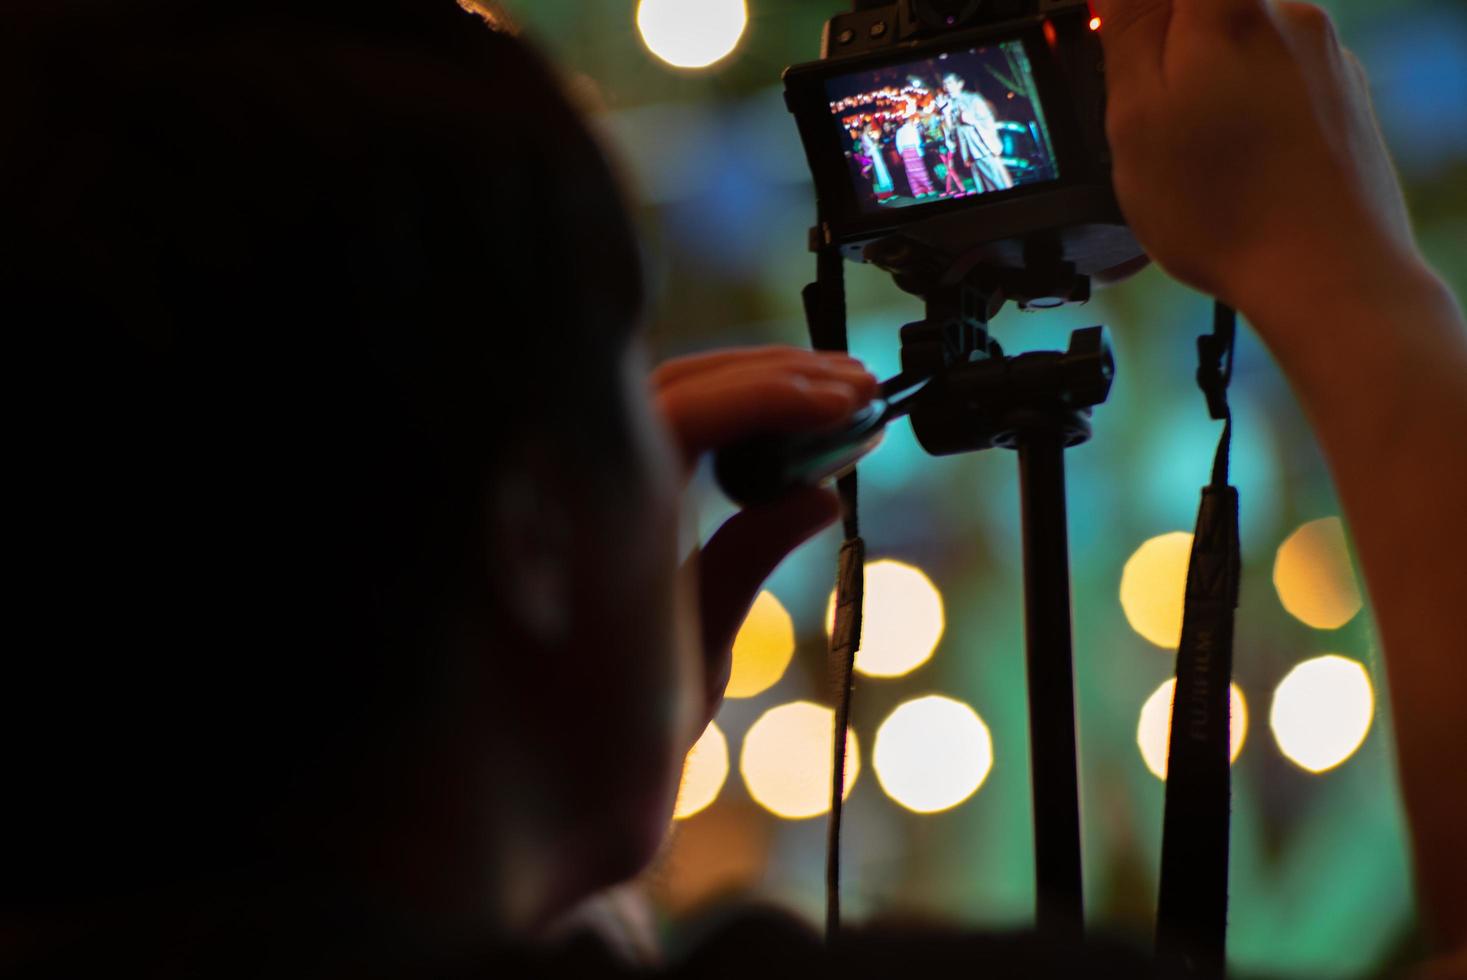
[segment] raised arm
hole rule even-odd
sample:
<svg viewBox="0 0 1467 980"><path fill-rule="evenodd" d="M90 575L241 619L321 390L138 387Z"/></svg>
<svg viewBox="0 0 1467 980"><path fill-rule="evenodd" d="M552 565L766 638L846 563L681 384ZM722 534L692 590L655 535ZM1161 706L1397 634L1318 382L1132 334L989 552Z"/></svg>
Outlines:
<svg viewBox="0 0 1467 980"><path fill-rule="evenodd" d="M1253 323L1289 377L1316 429L1353 532L1387 656L1399 758L1422 908L1443 963L1467 972L1467 765L1467 675L1460 610L1467 592L1467 332L1459 306L1417 251L1395 174L1377 128L1360 64L1339 43L1327 15L1310 4L1251 0L1095 0L1103 25L1116 186L1125 214L1153 259L1178 279L1232 303Z"/></svg>

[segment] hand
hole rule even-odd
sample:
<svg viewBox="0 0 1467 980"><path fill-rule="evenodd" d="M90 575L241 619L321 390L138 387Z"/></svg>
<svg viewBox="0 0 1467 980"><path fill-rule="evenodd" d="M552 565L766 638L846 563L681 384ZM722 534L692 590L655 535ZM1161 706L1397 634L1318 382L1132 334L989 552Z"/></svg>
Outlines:
<svg viewBox="0 0 1467 980"><path fill-rule="evenodd" d="M1172 275L1251 314L1286 293L1321 296L1349 284L1392 291L1395 273L1412 268L1416 254L1402 197L1371 108L1364 73L1355 57L1340 45L1326 13L1311 4L1260 0L1094 0L1103 24L1109 106L1107 127L1114 158L1114 178L1121 207L1143 247Z"/></svg>
<svg viewBox="0 0 1467 980"><path fill-rule="evenodd" d="M1467 788L1461 775L1462 705L1467 696L1457 612L1467 536L1459 489L1467 473L1466 325L1447 288L1426 268L1413 243L1402 197L1376 124L1359 64L1339 43L1325 13L1308 4L1259 0L1093 0L1102 19L1109 97L1108 132L1120 205L1143 247L1171 274L1240 308L1270 345L1313 422L1354 535L1389 668L1398 765L1415 856L1420 913L1443 959L1441 975L1461 976L1467 957L1467 855L1459 840L1467 809Z"/></svg>
<svg viewBox="0 0 1467 980"><path fill-rule="evenodd" d="M766 347L683 357L661 364L652 374L653 395L681 450L689 474L701 455L758 434L804 432L839 427L877 394L878 380L851 357L784 347ZM713 536L687 571L697 576L706 681L706 720L716 712L728 680L733 640L764 580L793 549L837 518L840 504L832 491L810 488L732 516Z"/></svg>

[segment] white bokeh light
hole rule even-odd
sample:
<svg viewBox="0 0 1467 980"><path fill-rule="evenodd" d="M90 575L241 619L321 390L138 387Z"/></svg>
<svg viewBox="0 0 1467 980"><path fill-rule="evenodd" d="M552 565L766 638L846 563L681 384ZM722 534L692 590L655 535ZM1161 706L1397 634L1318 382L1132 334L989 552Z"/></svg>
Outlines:
<svg viewBox="0 0 1467 980"><path fill-rule="evenodd" d="M682 68L705 68L729 55L738 44L747 26L748 14L745 0L640 0L636 17L638 29L648 49L667 64Z"/></svg>
<svg viewBox="0 0 1467 980"><path fill-rule="evenodd" d="M946 697L934 695L907 701L892 712L877 731L871 764L885 793L901 806L918 813L935 813L957 806L975 793L985 780L993 764L992 742L988 727L969 705Z"/></svg>
<svg viewBox="0 0 1467 980"><path fill-rule="evenodd" d="M726 779L729 768L728 747L726 737L715 723L710 722L704 732L686 756L674 810L674 819L685 819L701 811L715 801Z"/></svg>
<svg viewBox="0 0 1467 980"><path fill-rule="evenodd" d="M1158 779L1166 780L1172 709L1176 682L1174 678L1166 681L1148 698L1141 710L1137 730L1136 740L1145 765ZM1230 688L1230 761L1237 761L1247 735L1248 719L1246 703L1238 686L1234 683Z"/></svg>
<svg viewBox="0 0 1467 980"><path fill-rule="evenodd" d="M1358 662L1342 656L1330 654L1303 662L1290 671L1276 688L1270 714L1270 726L1282 753L1300 767L1312 773L1320 773L1339 765L1351 756L1363 742L1370 728L1374 712L1373 689L1365 668Z"/></svg>
<svg viewBox="0 0 1467 980"><path fill-rule="evenodd" d="M831 709L808 701L797 701L772 708L755 721L744 738L740 759L740 771L750 794L756 802L775 815L788 819L801 819L820 815L828 811L830 802L833 725L834 716ZM856 781L860 767L855 732L848 732L846 743L846 776L843 795L848 796Z"/></svg>
<svg viewBox="0 0 1467 980"><path fill-rule="evenodd" d="M855 662L855 671L870 677L897 677L908 673L925 663L932 655L945 629L945 613L941 594L927 575L916 567L889 558L866 564L862 632ZM826 628L828 635L833 627L836 595L832 592L827 605Z"/></svg>

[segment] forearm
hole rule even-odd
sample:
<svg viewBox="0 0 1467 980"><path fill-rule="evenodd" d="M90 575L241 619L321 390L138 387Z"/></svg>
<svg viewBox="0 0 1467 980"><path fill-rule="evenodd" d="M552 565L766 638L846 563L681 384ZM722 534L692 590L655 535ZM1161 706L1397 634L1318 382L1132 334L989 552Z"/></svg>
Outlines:
<svg viewBox="0 0 1467 980"><path fill-rule="evenodd" d="M1269 341L1310 417L1333 474L1356 545L1385 651L1402 785L1413 842L1422 907L1440 952L1467 949L1467 850L1461 844L1462 827L1467 826L1467 715L1467 672L1462 665L1467 608L1467 400L1467 328L1458 304L1435 276L1410 260L1394 271L1367 270L1329 297L1304 289L1253 302L1245 312Z"/></svg>

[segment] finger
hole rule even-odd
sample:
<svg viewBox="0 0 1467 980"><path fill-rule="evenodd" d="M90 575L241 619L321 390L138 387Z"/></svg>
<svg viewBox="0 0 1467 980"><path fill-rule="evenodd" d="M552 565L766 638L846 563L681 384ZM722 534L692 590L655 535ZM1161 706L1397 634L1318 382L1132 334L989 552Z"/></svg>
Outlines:
<svg viewBox="0 0 1467 980"><path fill-rule="evenodd" d="M691 457L761 434L819 431L840 425L875 396L878 382L868 375L858 382L828 379L810 379L799 373L768 374L756 368L724 371L706 379L694 378L658 392L658 405L685 453Z"/></svg>
<svg viewBox="0 0 1467 980"><path fill-rule="evenodd" d="M789 553L839 517L840 503L834 492L807 487L766 505L741 511L724 523L702 550L699 559L699 593L707 671L710 716L721 698L729 676L733 641L763 583Z"/></svg>
<svg viewBox="0 0 1467 980"><path fill-rule="evenodd" d="M1350 48L1342 48L1342 54L1348 65L1358 93L1368 100L1370 96L1371 84L1368 72L1357 55Z"/></svg>
<svg viewBox="0 0 1467 980"><path fill-rule="evenodd" d="M695 375L731 367L759 365L778 365L799 366L812 371L862 369L860 362L848 354L837 352L820 352L784 345L724 350L675 358L659 364L652 373L653 388L668 385Z"/></svg>
<svg viewBox="0 0 1467 980"><path fill-rule="evenodd" d="M1291 0L1280 0L1273 5L1275 20L1295 54L1317 71L1321 68L1345 62L1335 25L1327 12L1316 4Z"/></svg>
<svg viewBox="0 0 1467 980"><path fill-rule="evenodd" d="M1172 14L1173 0L1092 0L1092 7L1101 20L1099 32L1105 56L1106 83L1109 97L1112 101L1133 91L1149 91L1160 78L1166 34Z"/></svg>

